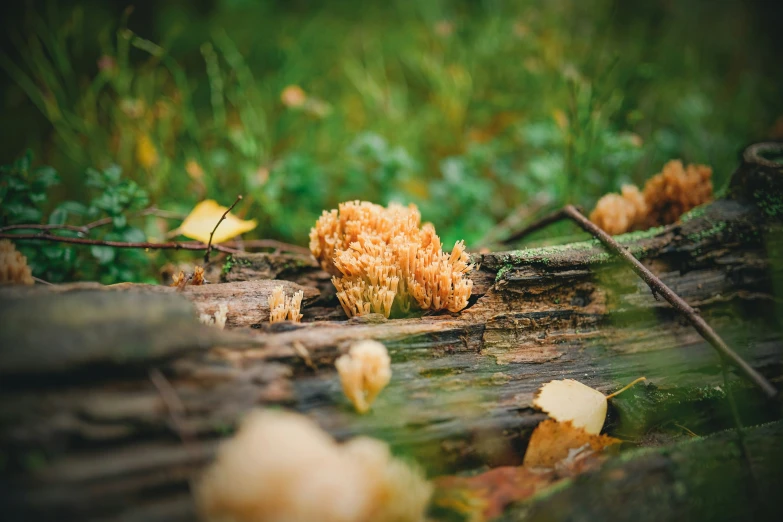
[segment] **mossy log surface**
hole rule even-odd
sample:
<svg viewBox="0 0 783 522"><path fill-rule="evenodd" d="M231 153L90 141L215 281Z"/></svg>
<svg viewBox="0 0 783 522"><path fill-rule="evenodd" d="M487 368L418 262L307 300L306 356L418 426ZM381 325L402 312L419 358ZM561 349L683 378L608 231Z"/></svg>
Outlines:
<svg viewBox="0 0 783 522"><path fill-rule="evenodd" d="M530 522L558 521L567 522L602 520L638 522L651 522L693 520L708 520L714 522L751 520L770 521L783 520L783 499L780 494L783 475L783 423L779 421L744 430L745 443L750 449L748 459L743 458L736 432L730 429L705 438L696 438L665 447L633 451L611 460L598 470L588 472L525 503L510 508L498 522L524 520Z"/></svg>
<svg viewBox="0 0 783 522"><path fill-rule="evenodd" d="M531 431L546 416L531 407L538 386L553 379L573 378L606 393L644 374L650 382L612 401L608 430L642 445L668 439L666 428L679 423L702 435L732 425L717 353L663 301L658 301L630 269L613 259L595 240L553 247L475 255L474 292L469 308L457 314L435 314L391 320L375 315L345 320L326 277L310 259L284 254L247 254L224 261L222 282L181 292L136 286L9 289L0 291L0 369L0 443L3 449L0 500L8 513L29 520L191 520L195 517L188 486L244 412L258 406L285 406L306 413L339 439L365 433L388 441L397 452L414 457L433 475L520 463ZM776 214L740 195L697 209L677 224L618 239L701 314L748 362L780 388L783 359L783 340L773 287L780 278L783 229ZM356 414L342 394L333 362L353 341L368 338L383 341L392 356L393 379L366 416ZM303 324L268 324L267 294L276 283L306 290ZM742 412L744 421L752 424L780 418L780 407L735 375L731 388L752 407ZM199 326L197 313L214 312L219 302L229 303L228 330ZM166 387L150 378L150 370L165 375Z"/></svg>

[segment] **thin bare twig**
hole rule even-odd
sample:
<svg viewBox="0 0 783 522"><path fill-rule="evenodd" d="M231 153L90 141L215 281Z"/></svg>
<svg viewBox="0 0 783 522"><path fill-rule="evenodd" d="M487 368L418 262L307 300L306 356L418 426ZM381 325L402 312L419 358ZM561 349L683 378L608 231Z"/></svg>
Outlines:
<svg viewBox="0 0 783 522"><path fill-rule="evenodd" d="M129 217L133 218L151 215L165 218L166 219L175 219L184 220L186 216L178 213L162 210L155 207L151 207L135 213ZM110 217L105 217L87 224L82 227L88 231L111 223L114 219Z"/></svg>
<svg viewBox="0 0 783 522"><path fill-rule="evenodd" d="M39 240L86 245L106 246L118 248L163 249L168 250L181 250L202 251L207 249L209 245L199 242L174 242L162 243L140 242L123 242L58 236L51 234L14 234L0 233L0 239L23 240ZM237 253L237 250L219 245L213 245L212 248L219 251L229 253Z"/></svg>
<svg viewBox="0 0 783 522"><path fill-rule="evenodd" d="M530 201L528 201L518 206L502 221L489 230L479 242L475 245L470 245L474 248L479 248L488 247L499 242L509 242L508 238L501 240L506 235L514 230L522 223L526 221L532 216L538 213L552 202L550 196L540 195Z"/></svg>
<svg viewBox="0 0 783 522"><path fill-rule="evenodd" d="M33 276L32 275L33 280L38 283L51 286L55 286L53 284L40 278Z"/></svg>
<svg viewBox="0 0 783 522"><path fill-rule="evenodd" d="M17 224L15 225L8 225L0 228L0 232L3 232L13 230L40 230L44 231L61 230L67 230L85 234L89 232L89 229L84 226L46 224Z"/></svg>
<svg viewBox="0 0 783 522"><path fill-rule="evenodd" d="M247 240L243 241L241 246L245 249L252 248L273 248L281 251L306 255L311 255L309 248L298 245L291 244L276 240L270 239L258 239L256 240ZM240 248L236 241L229 241L223 244L224 246L228 246L232 248Z"/></svg>
<svg viewBox="0 0 783 522"><path fill-rule="evenodd" d="M765 392L770 397L775 397L778 392L769 382L726 344L721 338L691 306L674 292L630 253L608 234L588 219L575 206L567 205L562 211L564 215L576 222L582 229L598 238L604 245L608 249L622 258L629 263L636 274L650 287L654 294L660 295L688 320L691 324L719 353L722 357L729 361Z"/></svg>
<svg viewBox="0 0 783 522"><path fill-rule="evenodd" d="M232 204L223 214L215 226L210 234L209 240L207 246L204 258L204 263L209 263L210 254L213 248L212 243L214 233L222 222L230 212L244 197L240 194Z"/></svg>
<svg viewBox="0 0 783 522"><path fill-rule="evenodd" d="M508 244L519 240L554 223L568 218L564 208L546 215L506 238L502 242L502 244Z"/></svg>
<svg viewBox="0 0 783 522"><path fill-rule="evenodd" d="M93 229L111 223L114 219L110 217L106 217L80 226L63 224L17 224L0 227L0 232L15 230L40 230L44 231L67 230L86 235ZM150 215L162 217L166 219L183 219L187 216L178 213L162 210L155 207L151 207L135 213L129 217L132 218Z"/></svg>

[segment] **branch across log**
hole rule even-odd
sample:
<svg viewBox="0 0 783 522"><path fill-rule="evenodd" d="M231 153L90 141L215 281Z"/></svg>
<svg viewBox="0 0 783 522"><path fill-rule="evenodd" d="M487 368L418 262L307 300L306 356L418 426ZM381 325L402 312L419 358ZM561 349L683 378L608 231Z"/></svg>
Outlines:
<svg viewBox="0 0 783 522"><path fill-rule="evenodd" d="M47 233L35 234L18 234L0 233L0 239L8 239L16 241L34 241L32 240L57 242L84 245L91 245L106 246L116 248L149 249L205 251L209 248L206 244L198 242L167 242L163 243L143 242L124 242L61 236ZM233 253L238 250L219 245L213 245L212 249L228 253Z"/></svg>

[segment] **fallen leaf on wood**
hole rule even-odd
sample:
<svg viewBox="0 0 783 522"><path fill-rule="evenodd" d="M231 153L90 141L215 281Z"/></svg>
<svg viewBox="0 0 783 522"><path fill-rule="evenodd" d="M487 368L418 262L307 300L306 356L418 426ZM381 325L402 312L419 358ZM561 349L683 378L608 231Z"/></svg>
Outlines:
<svg viewBox="0 0 783 522"><path fill-rule="evenodd" d="M432 503L437 507L458 513L471 522L482 522L501 515L506 507L513 502L524 500L555 482L555 475L553 471L535 471L522 467L507 466L498 468L470 477L448 476L435 479L436 492Z"/></svg>
<svg viewBox="0 0 783 522"><path fill-rule="evenodd" d="M561 479L580 474L599 465L605 458L599 454L602 450L621 441L612 437L587 433L582 427L574 427L570 421L562 422L549 419L539 424L532 434L522 467L500 467L471 477L449 476L435 479L436 491L433 501L435 507L457 513L470 522L483 522L501 515L509 504L525 500Z"/></svg>
<svg viewBox="0 0 783 522"><path fill-rule="evenodd" d="M605 420L607 409L607 399L602 393L575 380L566 379L552 381L542 386L534 400L533 404L554 419L561 422L571 421L574 427L584 428L587 433L594 434L599 434Z"/></svg>
<svg viewBox="0 0 783 522"><path fill-rule="evenodd" d="M592 434L580 427L575 427L571 421L561 422L549 419L540 423L533 432L523 462L524 466L534 468L555 468L557 464L563 462L566 467L576 463L579 455L586 456L585 451L594 452L599 452L608 446L622 442L618 439L604 435Z"/></svg>
<svg viewBox="0 0 783 522"><path fill-rule="evenodd" d="M646 378L640 377L618 391L605 397L601 392L572 379L556 380L548 382L542 386L533 401L533 405L545 412L552 418L561 422L571 421L574 427L580 427L590 434L599 434L605 421L607 409L607 400L621 393Z"/></svg>
<svg viewBox="0 0 783 522"><path fill-rule="evenodd" d="M214 200L205 200L196 205L180 226L179 233L185 236L205 243L209 243L210 235L228 208L220 205ZM257 224L255 220L243 220L229 213L216 229L212 241L214 245L225 241L254 229Z"/></svg>

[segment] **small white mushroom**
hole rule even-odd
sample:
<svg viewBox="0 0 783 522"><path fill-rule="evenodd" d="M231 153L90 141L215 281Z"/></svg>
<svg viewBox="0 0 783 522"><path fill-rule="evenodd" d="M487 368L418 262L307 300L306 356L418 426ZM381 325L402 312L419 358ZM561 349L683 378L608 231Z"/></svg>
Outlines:
<svg viewBox="0 0 783 522"><path fill-rule="evenodd" d="M303 298L303 291L295 292L292 297L288 298L285 293L282 285L274 287L272 294L268 298L268 302L270 310L270 315L269 320L273 323L288 320L295 322L300 322L303 315L300 313L301 305Z"/></svg>
<svg viewBox="0 0 783 522"><path fill-rule="evenodd" d="M351 347L348 353L339 357L335 363L340 378L343 391L359 413L364 413L368 411L372 403L384 387L389 383L391 376L390 358L386 347L377 341L365 340L356 343Z"/></svg>
<svg viewBox="0 0 783 522"><path fill-rule="evenodd" d="M236 435L221 445L215 461L195 485L196 502L203 519L210 522L283 522L302 521L343 522L421 522L433 488L419 469L393 457L386 443L365 437L357 437L343 444L337 443L313 421L302 415L283 411L257 410L249 413L242 422Z"/></svg>

